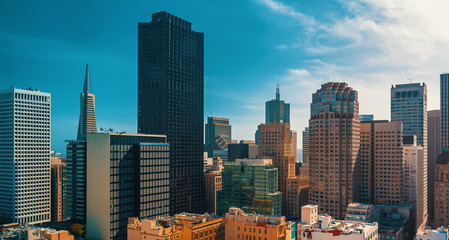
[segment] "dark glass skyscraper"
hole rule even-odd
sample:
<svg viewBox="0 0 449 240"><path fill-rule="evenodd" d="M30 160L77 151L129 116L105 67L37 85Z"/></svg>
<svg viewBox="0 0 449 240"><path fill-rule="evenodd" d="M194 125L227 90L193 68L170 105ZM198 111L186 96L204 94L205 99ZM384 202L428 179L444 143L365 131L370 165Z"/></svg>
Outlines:
<svg viewBox="0 0 449 240"><path fill-rule="evenodd" d="M228 146L231 142L231 125L229 125L229 119L213 117L209 117L205 126L205 151L207 151L209 157L213 157L213 150L223 150L228 149Z"/></svg>
<svg viewBox="0 0 449 240"><path fill-rule="evenodd" d="M279 86L277 86L276 91L276 99L271 100L266 102L266 109L265 107L266 113L266 119L265 123L269 124L270 123L290 123L290 104L286 103L282 100L280 100L280 95Z"/></svg>
<svg viewBox="0 0 449 240"><path fill-rule="evenodd" d="M204 102L203 98L204 84L204 52L204 37L203 33L192 31L191 23L165 12L152 13L152 22L139 23L138 28L138 132L141 133L166 135L171 148L170 157L170 215L185 211L198 213L202 212L204 193L203 164L203 122Z"/></svg>
<svg viewBox="0 0 449 240"><path fill-rule="evenodd" d="M440 74L440 98L441 120L441 135L442 139L441 142L441 146L444 151L448 151L449 149L449 73L442 73L444 74Z"/></svg>

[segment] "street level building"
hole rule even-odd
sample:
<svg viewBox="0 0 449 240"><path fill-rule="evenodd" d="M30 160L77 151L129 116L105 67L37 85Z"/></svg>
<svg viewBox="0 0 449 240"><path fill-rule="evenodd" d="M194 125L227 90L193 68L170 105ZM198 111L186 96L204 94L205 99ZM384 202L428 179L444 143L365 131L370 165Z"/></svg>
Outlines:
<svg viewBox="0 0 449 240"><path fill-rule="evenodd" d="M212 215L206 214L181 213L182 214L175 214L174 218L176 225L176 230L180 232L181 236L181 239L186 240L206 239L215 240L225 240L225 222L223 217L217 217Z"/></svg>
<svg viewBox="0 0 449 240"><path fill-rule="evenodd" d="M127 232L127 240L139 240L143 239L148 240L158 240L162 239L167 240L171 240L182 239L179 230L178 232L175 228L174 220L172 218L168 217L160 219L145 219L139 220L139 218L134 217L128 219Z"/></svg>
<svg viewBox="0 0 449 240"><path fill-rule="evenodd" d="M296 223L286 221L285 216L277 216L265 215L254 213L247 213L238 208L230 208L228 213L225 214L226 228L226 240L241 239L282 240L291 240L296 239Z"/></svg>
<svg viewBox="0 0 449 240"><path fill-rule="evenodd" d="M327 240L331 239L340 240L378 240L378 223L371 223L357 222L337 220L328 215L320 214L316 223L298 223L298 230L297 239L304 240Z"/></svg>
<svg viewBox="0 0 449 240"><path fill-rule="evenodd" d="M437 229L425 229L417 232L415 239L416 240L448 240L449 238L448 232L448 228L445 228L441 227Z"/></svg>

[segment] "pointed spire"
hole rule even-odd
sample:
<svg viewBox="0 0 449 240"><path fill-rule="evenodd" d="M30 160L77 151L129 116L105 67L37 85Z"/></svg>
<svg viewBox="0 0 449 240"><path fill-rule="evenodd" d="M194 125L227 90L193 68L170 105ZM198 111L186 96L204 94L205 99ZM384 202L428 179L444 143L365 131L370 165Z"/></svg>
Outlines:
<svg viewBox="0 0 449 240"><path fill-rule="evenodd" d="M277 84L276 91L276 100L280 100L280 93L279 88L279 84Z"/></svg>
<svg viewBox="0 0 449 240"><path fill-rule="evenodd" d="M86 66L85 79L84 84L83 93L92 93L91 81L90 80L89 67L87 63Z"/></svg>

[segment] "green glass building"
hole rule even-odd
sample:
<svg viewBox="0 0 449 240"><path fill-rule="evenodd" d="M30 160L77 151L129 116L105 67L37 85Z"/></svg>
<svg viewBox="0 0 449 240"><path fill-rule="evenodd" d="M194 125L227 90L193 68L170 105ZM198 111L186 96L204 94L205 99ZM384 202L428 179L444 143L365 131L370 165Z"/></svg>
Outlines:
<svg viewBox="0 0 449 240"><path fill-rule="evenodd" d="M271 159L237 159L236 162L228 162L224 163L224 168L222 174L222 190L218 192L217 210L219 215L225 215L230 207L237 207L248 213L253 213L273 215L282 215L282 193L277 190L277 184L278 170L273 165Z"/></svg>

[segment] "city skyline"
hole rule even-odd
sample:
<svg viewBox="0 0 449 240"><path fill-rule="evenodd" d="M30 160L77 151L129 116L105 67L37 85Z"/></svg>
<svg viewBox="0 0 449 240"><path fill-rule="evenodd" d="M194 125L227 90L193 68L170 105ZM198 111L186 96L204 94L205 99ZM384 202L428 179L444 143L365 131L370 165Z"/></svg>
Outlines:
<svg viewBox="0 0 449 240"><path fill-rule="evenodd" d="M449 49L449 34L438 30L448 6L441 4L426 4L430 8L424 8L417 2L387 4L382 2L314 3L265 0L223 4L202 3L202 9L186 3L138 3L131 5L91 3L86 9L82 3L69 5L45 3L39 6L32 3L23 6L13 2L2 3L0 31L0 42L5 46L0 52L2 63L0 69L4 74L0 87L6 89L13 85L23 89L30 87L51 93L54 100L52 112L52 149L64 153L66 139L74 139L78 122L78 95L81 90L80 84L84 76L84 64L91 64L91 77L94 81L92 87L97 97L97 126L135 133L137 122L136 111L137 94L135 87L137 83L137 23L148 20L153 12L166 11L194 23L197 30L205 33L205 100L204 116L229 117L235 139L252 139L258 124L264 122L264 103L279 83L284 99L291 104L291 129L305 129L309 115L308 104L312 94L322 83L330 81L345 81L360 92L360 114L373 113L376 119L389 119L389 87L394 84L413 82L426 82L429 93L428 110L439 109L439 75L447 70L449 60L440 59L439 53ZM113 97L118 94L129 96L118 101ZM243 58L235 59L235 54L242 54ZM233 18L227 17L232 8ZM358 55L361 49L365 49L366 53ZM103 7L104 14L96 13ZM35 10L48 8L49 12ZM106 19L103 14L114 16ZM340 59L343 51L345 62ZM84 18L74 17L80 13ZM126 113L117 113L118 108ZM411 16L417 20L409 21Z"/></svg>

